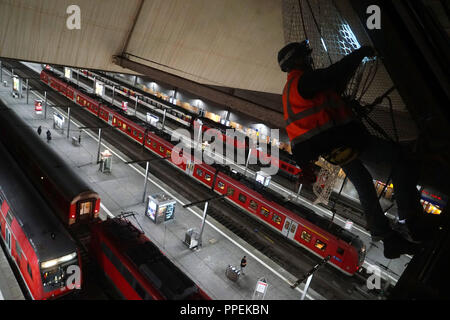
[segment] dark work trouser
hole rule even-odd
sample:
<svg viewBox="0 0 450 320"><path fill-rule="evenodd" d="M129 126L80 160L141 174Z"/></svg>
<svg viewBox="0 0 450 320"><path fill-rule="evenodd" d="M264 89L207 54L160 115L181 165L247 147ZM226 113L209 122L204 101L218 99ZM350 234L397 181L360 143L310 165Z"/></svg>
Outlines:
<svg viewBox="0 0 450 320"><path fill-rule="evenodd" d="M420 204L420 194L416 187L418 175L418 171L410 162L406 160L400 147L394 144L376 137L371 136L359 157L350 163L341 167L354 186L358 193L362 207L366 216L367 224L372 236L383 237L391 231L388 221L384 214L379 202L376 192L372 176L367 168L375 169L375 171L383 171L379 168L387 168L387 173L383 176L385 181L390 173L394 187L394 193L398 209L399 220L408 219L412 220L422 212L422 208Z"/></svg>

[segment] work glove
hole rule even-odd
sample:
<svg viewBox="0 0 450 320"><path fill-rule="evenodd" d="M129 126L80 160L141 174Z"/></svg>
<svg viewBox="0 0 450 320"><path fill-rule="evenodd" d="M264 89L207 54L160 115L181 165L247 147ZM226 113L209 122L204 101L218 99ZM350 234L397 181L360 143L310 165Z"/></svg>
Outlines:
<svg viewBox="0 0 450 320"><path fill-rule="evenodd" d="M307 185L311 185L315 183L317 181L317 177L316 170L314 163L308 163L308 164L302 167L298 177L298 182L297 184Z"/></svg>
<svg viewBox="0 0 450 320"><path fill-rule="evenodd" d="M370 46L363 46L358 50L366 57L371 58L375 56L376 56L376 52L374 48Z"/></svg>

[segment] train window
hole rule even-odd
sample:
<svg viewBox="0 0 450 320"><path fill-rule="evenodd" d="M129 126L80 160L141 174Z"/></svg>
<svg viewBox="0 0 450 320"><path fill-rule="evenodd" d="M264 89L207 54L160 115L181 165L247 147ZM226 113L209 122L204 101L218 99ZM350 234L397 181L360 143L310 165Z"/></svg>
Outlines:
<svg viewBox="0 0 450 320"><path fill-rule="evenodd" d="M103 252L107 258L111 260L112 253L110 249L109 249L105 243L101 242L101 244L100 245Z"/></svg>
<svg viewBox="0 0 450 320"><path fill-rule="evenodd" d="M153 148L156 148L157 147L157 143L155 142L153 142L152 146L153 144Z"/></svg>
<svg viewBox="0 0 450 320"><path fill-rule="evenodd" d="M321 251L325 251L326 245L325 243L319 240L316 240L315 247L321 250Z"/></svg>
<svg viewBox="0 0 450 320"><path fill-rule="evenodd" d="M128 126L127 128L127 132L130 133L131 133L131 127Z"/></svg>
<svg viewBox="0 0 450 320"><path fill-rule="evenodd" d="M165 152L164 147L160 146L159 148L160 152L164 152L164 150Z"/></svg>
<svg viewBox="0 0 450 320"><path fill-rule="evenodd" d="M200 178L203 174L203 171L201 169L197 169L197 171L196 171L198 176L200 176Z"/></svg>
<svg viewBox="0 0 450 320"><path fill-rule="evenodd" d="M303 231L301 235L301 238L305 241L309 243L311 240L311 235L305 231Z"/></svg>
<svg viewBox="0 0 450 320"><path fill-rule="evenodd" d="M135 282L134 286L133 286L137 294L143 299L147 298L146 297L146 293L142 287L139 283Z"/></svg>
<svg viewBox="0 0 450 320"><path fill-rule="evenodd" d="M291 233L295 233L296 227L296 225L294 224L291 225L291 230L290 231Z"/></svg>
<svg viewBox="0 0 450 320"><path fill-rule="evenodd" d="M247 198L246 197L246 196L241 193L240 193L238 197L239 201L243 203L245 203Z"/></svg>
<svg viewBox="0 0 450 320"><path fill-rule="evenodd" d="M27 267L28 275L29 273L31 280L33 278L32 275L32 271L30 267L30 265L31 264L27 263Z"/></svg>
<svg viewBox="0 0 450 320"><path fill-rule="evenodd" d="M17 256L19 260L20 260L22 252L21 248L17 240L16 240L15 244L16 248Z"/></svg>
<svg viewBox="0 0 450 320"><path fill-rule="evenodd" d="M12 220L13 220L13 216L11 210L8 210L6 217L6 220L7 224L11 226Z"/></svg>
<svg viewBox="0 0 450 320"><path fill-rule="evenodd" d="M120 271L123 276L127 282L131 285L133 284L134 277L132 275L128 270L126 267L121 264L121 267Z"/></svg>
<svg viewBox="0 0 450 320"><path fill-rule="evenodd" d="M223 182L219 181L218 184L219 189L223 190L225 188L225 184Z"/></svg>
<svg viewBox="0 0 450 320"><path fill-rule="evenodd" d="M171 156L171 150L166 150L166 156L169 157Z"/></svg>
<svg viewBox="0 0 450 320"><path fill-rule="evenodd" d="M205 174L205 180L210 181L211 180L211 176L209 174Z"/></svg>
<svg viewBox="0 0 450 320"><path fill-rule="evenodd" d="M260 211L261 215L264 215L262 216L268 217L270 212L269 211L269 210L263 207L262 206Z"/></svg>
<svg viewBox="0 0 450 320"><path fill-rule="evenodd" d="M135 130L133 130L133 135L136 136L137 136L137 131Z"/></svg>
<svg viewBox="0 0 450 320"><path fill-rule="evenodd" d="M249 205L251 209L256 210L258 206L258 203L255 201L254 200L250 200L250 204Z"/></svg>
<svg viewBox="0 0 450 320"><path fill-rule="evenodd" d="M229 196L233 196L235 191L233 188L229 187L228 187L227 191L227 195Z"/></svg>
<svg viewBox="0 0 450 320"><path fill-rule="evenodd" d="M113 124L116 124L117 121L116 118L113 118Z"/></svg>
<svg viewBox="0 0 450 320"><path fill-rule="evenodd" d="M284 228L287 229L289 229L290 223L290 221L286 221Z"/></svg>
<svg viewBox="0 0 450 320"><path fill-rule="evenodd" d="M274 213L273 214L272 219L276 224L280 224L282 220L281 217Z"/></svg>
<svg viewBox="0 0 450 320"><path fill-rule="evenodd" d="M122 129L125 130L126 130L127 127L125 123L122 124Z"/></svg>
<svg viewBox="0 0 450 320"><path fill-rule="evenodd" d="M92 210L92 201L87 201L79 203L79 214L80 216L86 214L90 214Z"/></svg>
<svg viewBox="0 0 450 320"><path fill-rule="evenodd" d="M344 255L344 249L343 249L339 247L337 249L337 253L342 256Z"/></svg>
<svg viewBox="0 0 450 320"><path fill-rule="evenodd" d="M143 137L143 136L140 132L139 134L139 139L142 139Z"/></svg>
<svg viewBox="0 0 450 320"><path fill-rule="evenodd" d="M151 139L147 139L147 142L150 146L151 144Z"/></svg>

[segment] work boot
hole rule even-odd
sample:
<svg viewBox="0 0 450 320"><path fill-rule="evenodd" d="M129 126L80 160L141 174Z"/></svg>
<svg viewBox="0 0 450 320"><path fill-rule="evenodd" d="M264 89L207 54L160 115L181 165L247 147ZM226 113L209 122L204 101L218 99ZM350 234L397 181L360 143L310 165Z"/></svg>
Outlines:
<svg viewBox="0 0 450 320"><path fill-rule="evenodd" d="M419 246L416 244L410 242L405 239L396 231L392 231L388 236L384 238L383 242L384 246L384 256L389 259L394 259L399 258L403 254L414 254L418 252Z"/></svg>
<svg viewBox="0 0 450 320"><path fill-rule="evenodd" d="M405 239L410 242L414 243L418 243L422 242L422 240L418 240L413 238L409 229L406 223L400 223L398 222L392 226L392 229L400 234Z"/></svg>
<svg viewBox="0 0 450 320"><path fill-rule="evenodd" d="M419 216L414 218L407 219L406 224L411 236L414 241L429 241L434 239L442 227L442 217L439 215L435 215L427 213L424 213Z"/></svg>

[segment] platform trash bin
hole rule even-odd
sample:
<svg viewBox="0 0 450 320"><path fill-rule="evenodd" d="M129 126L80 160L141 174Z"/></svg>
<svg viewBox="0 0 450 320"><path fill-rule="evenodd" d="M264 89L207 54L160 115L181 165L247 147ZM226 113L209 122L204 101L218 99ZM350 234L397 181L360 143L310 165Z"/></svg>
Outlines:
<svg viewBox="0 0 450 320"><path fill-rule="evenodd" d="M240 273L241 273L239 269L231 265L228 265L228 266L225 273L228 279L229 279L235 282L239 279Z"/></svg>
<svg viewBox="0 0 450 320"><path fill-rule="evenodd" d="M189 247L187 248L192 249L198 246L198 240L199 234L195 229L191 228L192 229L188 229L185 235L185 244Z"/></svg>
<svg viewBox="0 0 450 320"><path fill-rule="evenodd" d="M72 137L72 144L75 146L79 146L79 141L77 137Z"/></svg>

